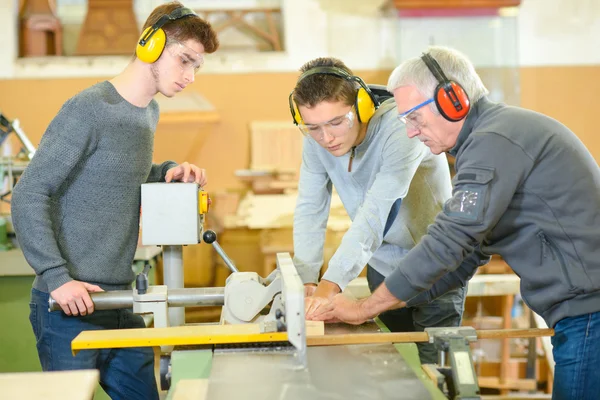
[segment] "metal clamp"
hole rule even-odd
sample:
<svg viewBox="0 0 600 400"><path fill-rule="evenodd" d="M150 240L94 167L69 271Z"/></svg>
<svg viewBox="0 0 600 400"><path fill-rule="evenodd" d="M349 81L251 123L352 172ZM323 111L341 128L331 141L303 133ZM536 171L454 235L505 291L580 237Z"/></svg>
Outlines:
<svg viewBox="0 0 600 400"><path fill-rule="evenodd" d="M437 370L445 377L449 398L453 399L470 400L480 399L480 390L471 355L469 343L477 340L477 335L475 329L471 327L452 327L450 328L426 328L425 331L429 336L429 342L434 344L438 352L438 363ZM450 367L446 366L446 353L448 353Z"/></svg>

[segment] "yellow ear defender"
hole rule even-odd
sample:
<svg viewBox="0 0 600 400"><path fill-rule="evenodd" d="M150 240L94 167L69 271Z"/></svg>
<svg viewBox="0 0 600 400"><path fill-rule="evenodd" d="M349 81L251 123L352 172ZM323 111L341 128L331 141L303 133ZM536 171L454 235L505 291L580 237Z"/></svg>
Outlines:
<svg viewBox="0 0 600 400"><path fill-rule="evenodd" d="M360 77L352 75L340 68L327 66L320 66L305 71L298 79L297 84L309 76L317 74L322 74L336 76L345 80L358 83L360 87L357 90L355 105L358 121L362 123L367 123L371 118L380 104L375 96L368 86ZM289 105L291 114L295 125L303 124L303 120L296 104L293 99L293 90L289 97Z"/></svg>
<svg viewBox="0 0 600 400"><path fill-rule="evenodd" d="M184 17L197 15L194 11L188 8L181 7L176 9L167 15L163 15L155 24L145 29L140 38L136 47L136 56L142 61L148 63L153 63L158 60L166 45L166 34L162 27L167 23Z"/></svg>

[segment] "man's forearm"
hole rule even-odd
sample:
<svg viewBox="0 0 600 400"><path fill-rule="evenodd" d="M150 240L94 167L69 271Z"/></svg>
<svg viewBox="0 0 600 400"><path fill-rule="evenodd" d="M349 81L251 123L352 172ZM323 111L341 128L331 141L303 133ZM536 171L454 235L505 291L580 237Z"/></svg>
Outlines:
<svg viewBox="0 0 600 400"><path fill-rule="evenodd" d="M313 296L330 298L337 294L341 292L340 286L333 282L322 279L319 283L313 295Z"/></svg>
<svg viewBox="0 0 600 400"><path fill-rule="evenodd" d="M406 302L398 299L388 290L384 281L372 295L360 302L360 306L361 314L367 319L371 319L383 312L390 309L402 308L406 306Z"/></svg>
<svg viewBox="0 0 600 400"><path fill-rule="evenodd" d="M179 165L172 161L166 161L160 164L152 164L150 173L147 179L146 183L150 183L163 182L165 178L166 172L171 168L176 167Z"/></svg>

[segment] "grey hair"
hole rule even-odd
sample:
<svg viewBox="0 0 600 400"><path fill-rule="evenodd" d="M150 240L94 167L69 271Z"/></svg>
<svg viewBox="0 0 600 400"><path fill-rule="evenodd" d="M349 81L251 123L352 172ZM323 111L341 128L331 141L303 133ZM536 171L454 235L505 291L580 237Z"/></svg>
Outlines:
<svg viewBox="0 0 600 400"><path fill-rule="evenodd" d="M490 92L484 85L470 60L463 54L457 50L441 46L430 46L426 51L435 59L448 79L452 80L461 85L469 97L472 105ZM387 89L391 92L402 86L415 86L425 98L432 98L436 87L439 83L435 77L421 58L422 57L415 57L404 62L394 69L388 80ZM435 113L439 113L434 103L432 103L431 108Z"/></svg>

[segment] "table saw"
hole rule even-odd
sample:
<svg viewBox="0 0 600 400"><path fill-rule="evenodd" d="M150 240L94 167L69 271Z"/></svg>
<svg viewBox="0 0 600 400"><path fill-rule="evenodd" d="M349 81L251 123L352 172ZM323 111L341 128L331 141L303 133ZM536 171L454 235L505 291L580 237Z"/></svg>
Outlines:
<svg viewBox="0 0 600 400"><path fill-rule="evenodd" d="M479 392L468 343L478 337L473 328L434 328L425 332L385 334L385 328L372 322L358 326L339 324L327 325L324 333L316 334L307 331L308 322L304 319L304 288L289 253L277 253L277 269L266 278L252 272L240 272L219 247L213 232L203 232L203 215L207 210L206 197L195 184L148 184L142 186L142 244L147 245L163 245L172 260L165 262L165 285L155 286L148 285L143 271L138 277L135 288L130 291L90 293L96 309L132 307L136 313L153 313L154 328L122 330L84 331L71 342L73 352L102 348L153 347L160 356L160 386L171 399L306 399L479 399ZM212 244L232 271L224 288L183 288L183 269L180 245L199 244L202 240ZM219 305L223 306L220 324L183 324L182 310L185 306ZM414 342L420 341L435 342L440 352L440 364L422 369ZM50 310L59 310L58 306L50 299Z"/></svg>
<svg viewBox="0 0 600 400"><path fill-rule="evenodd" d="M224 291L223 324L203 324L127 330L82 332L71 344L74 352L95 348L109 348L147 346L171 348L167 355L162 355L161 386L169 391L169 397L174 399L180 380L205 379L204 391L207 399L226 399L237 398L260 399L408 399L446 399L419 369L418 354L414 345L405 345L401 352L391 343L320 346L309 346L312 336L306 336L304 313L304 288L288 254L278 254L276 274L281 281L281 289L263 312L244 316L248 321L226 320L226 316L234 314L239 319L239 303L252 304L266 297L258 295L250 298L249 293L260 290L243 291L239 286L252 285L255 280L244 277L244 273L233 273ZM381 333L380 327L374 322L358 326L335 324L327 325L325 335L330 337L352 334ZM93 296L99 307L103 308L107 305L98 293ZM230 285L240 295L229 293ZM271 283L265 286L265 293L269 293ZM178 301L178 306L186 302Z"/></svg>

